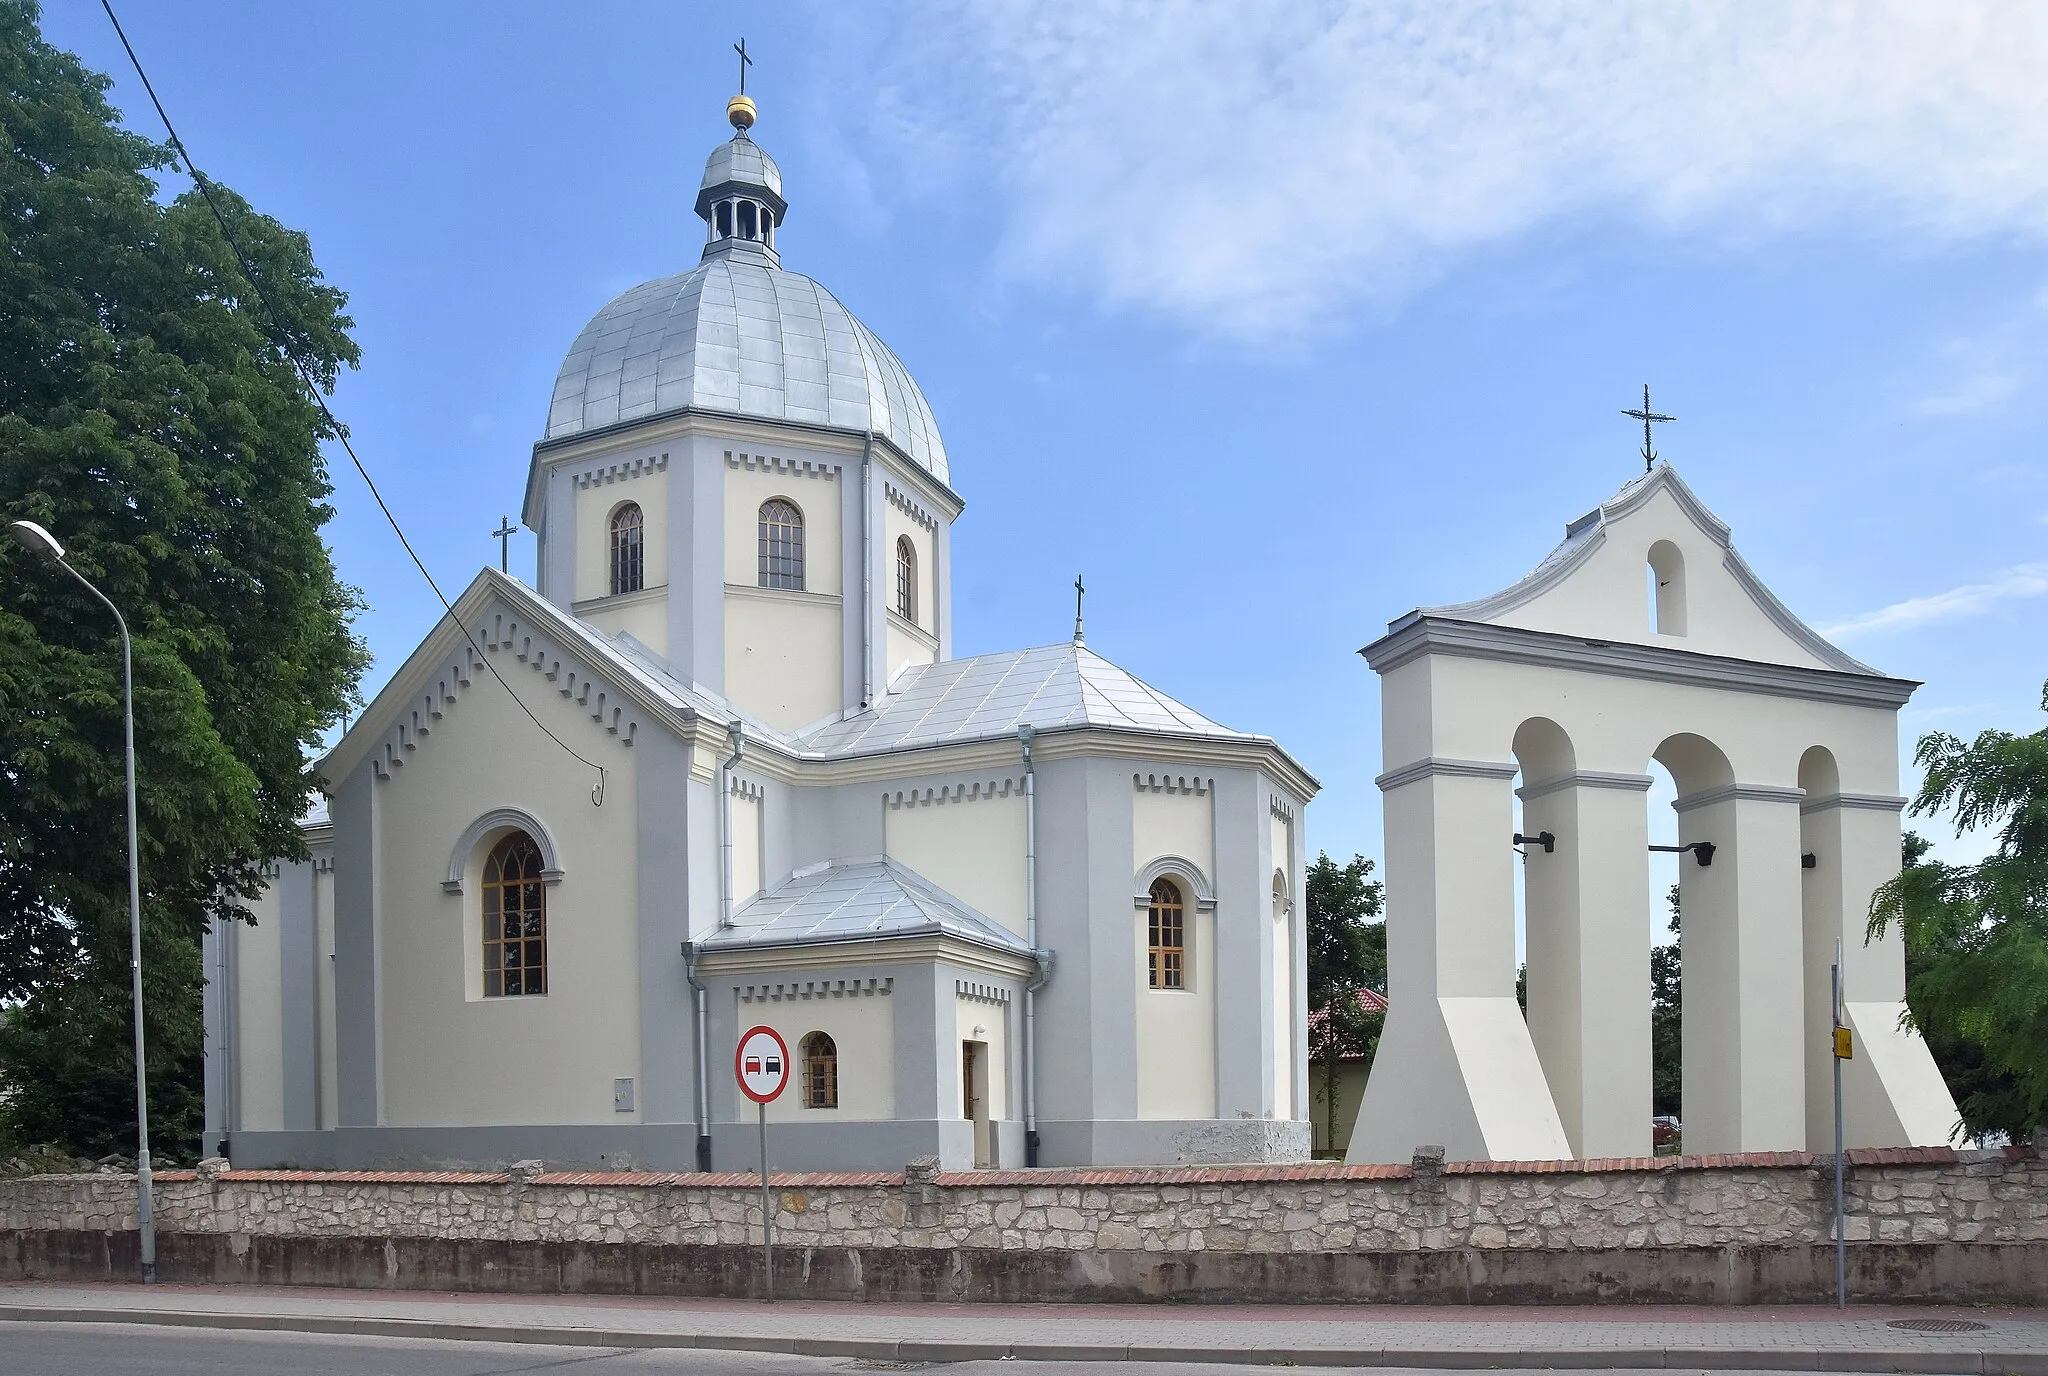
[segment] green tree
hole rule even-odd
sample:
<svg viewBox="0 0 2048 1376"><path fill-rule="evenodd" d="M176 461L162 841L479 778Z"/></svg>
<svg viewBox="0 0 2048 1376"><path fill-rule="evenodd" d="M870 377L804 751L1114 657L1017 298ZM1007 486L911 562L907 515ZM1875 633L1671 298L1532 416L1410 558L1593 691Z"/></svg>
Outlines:
<svg viewBox="0 0 2048 1376"><path fill-rule="evenodd" d="M332 513L321 442L330 432L279 350L288 347L325 389L357 358L341 293L322 281L304 237L257 213L225 187L213 190L281 319L263 308L196 190L164 203L152 174L172 166L170 150L120 128L102 77L43 40L31 0L0 0L0 521L33 518L64 541L76 566L122 607L133 630L147 1017L154 1136L168 1154L187 1155L197 1145L202 1061L200 938L208 924L236 920L268 861L305 854L296 825L313 785L308 750L352 702L366 656L348 627L357 599L337 578L319 532ZM0 999L14 1004L0 1033L0 1113L15 1136L90 1154L134 1151L119 650L111 618L67 576L0 541Z"/></svg>
<svg viewBox="0 0 2048 1376"><path fill-rule="evenodd" d="M1926 844L1915 836L1906 848L1907 865L1873 897L1868 931L1873 938L1897 923L1908 951L1908 1018L1924 1032L1958 1100L1964 1136L2004 1133L2016 1141L2048 1122L2048 728L2025 736L1988 729L1968 743L1948 733L1932 733L1920 739L1915 757L1926 771L1913 814L1952 814L1958 834L1987 829L1997 838L1992 852L1975 865L1951 865L1926 859ZM2048 711L2048 686L2041 704Z"/></svg>
<svg viewBox="0 0 2048 1376"><path fill-rule="evenodd" d="M1653 1081L1653 1115L1679 1117L1682 1112L1682 945L1678 939L1670 943L1652 946L1650 967L1652 992L1651 1035ZM1679 930L1680 887L1674 883L1667 894L1673 931Z"/></svg>
<svg viewBox="0 0 2048 1376"><path fill-rule="evenodd" d="M1934 972L1954 950L1940 924L1930 924L1908 938L1905 953L1908 1005L1952 1096L1962 1113L1964 1135L1977 1139L1998 1132L2013 1140L2022 1140L2038 1123L2038 1116L2026 1113L2015 1075L1986 1067L1983 1046L1966 1032L1950 1008L1915 991L1928 989L1921 978ZM1902 839L1902 870L1924 864L1932 842L1910 831Z"/></svg>
<svg viewBox="0 0 2048 1376"><path fill-rule="evenodd" d="M1342 866L1321 852L1306 874L1307 988L1308 1007L1319 1015L1312 1020L1308 1055L1323 1068L1320 1096L1326 1108L1326 1151L1333 1143L1340 1064L1346 1057L1362 1057L1369 1067L1384 1023L1384 1014L1364 1010L1358 996L1365 989L1385 991L1387 962L1383 883L1371 878L1375 862L1358 854Z"/></svg>

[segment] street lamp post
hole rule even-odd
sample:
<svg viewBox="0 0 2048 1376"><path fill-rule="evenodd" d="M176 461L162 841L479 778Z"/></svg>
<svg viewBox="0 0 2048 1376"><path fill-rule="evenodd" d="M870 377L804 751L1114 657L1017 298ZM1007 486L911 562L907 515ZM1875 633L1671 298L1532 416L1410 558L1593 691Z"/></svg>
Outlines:
<svg viewBox="0 0 2048 1376"><path fill-rule="evenodd" d="M10 533L23 547L67 571L112 613L120 633L123 662L124 728L132 998L138 1129L138 1210L142 1280L146 1285L155 1282L155 1240L146 1083L139 875L139 860L131 647L125 620L113 602L64 559L64 548L49 531L33 521L19 520L10 524Z"/></svg>

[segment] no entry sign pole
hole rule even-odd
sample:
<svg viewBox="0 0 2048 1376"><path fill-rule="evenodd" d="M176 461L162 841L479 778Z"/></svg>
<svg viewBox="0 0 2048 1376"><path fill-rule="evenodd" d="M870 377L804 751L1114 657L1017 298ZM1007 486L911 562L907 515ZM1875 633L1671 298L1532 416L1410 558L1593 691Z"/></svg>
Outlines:
<svg viewBox="0 0 2048 1376"><path fill-rule="evenodd" d="M764 1286L767 1302L774 1302L772 1228L773 1203L770 1187L766 1138L766 1107L785 1090L791 1069L786 1044L773 1028L760 1024L743 1032L735 1051L735 1075L742 1093L757 1103L758 1115L764 1261Z"/></svg>
<svg viewBox="0 0 2048 1376"><path fill-rule="evenodd" d="M769 1183L765 1125L766 1102L759 1102L757 1106L759 1118L759 1150L761 1181L764 1252L764 1278L767 1302L772 1303L774 1298L773 1268L772 1219L773 1210Z"/></svg>

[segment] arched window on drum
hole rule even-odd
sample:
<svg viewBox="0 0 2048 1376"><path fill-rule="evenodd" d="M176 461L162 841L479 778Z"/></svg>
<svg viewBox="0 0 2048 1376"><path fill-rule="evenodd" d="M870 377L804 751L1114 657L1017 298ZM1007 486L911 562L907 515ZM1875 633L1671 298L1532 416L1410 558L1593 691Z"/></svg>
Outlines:
<svg viewBox="0 0 2048 1376"><path fill-rule="evenodd" d="M805 587L804 518L799 508L787 499L775 498L763 504L758 512L758 583L760 587L801 590Z"/></svg>
<svg viewBox="0 0 2048 1376"><path fill-rule="evenodd" d="M895 611L905 620L915 625L918 619L917 596L917 553L914 545L908 536L899 536L895 550Z"/></svg>
<svg viewBox="0 0 2048 1376"><path fill-rule="evenodd" d="M614 595L640 591L644 588L644 522L642 510L636 503L628 502L616 508L610 519L610 553L609 592Z"/></svg>

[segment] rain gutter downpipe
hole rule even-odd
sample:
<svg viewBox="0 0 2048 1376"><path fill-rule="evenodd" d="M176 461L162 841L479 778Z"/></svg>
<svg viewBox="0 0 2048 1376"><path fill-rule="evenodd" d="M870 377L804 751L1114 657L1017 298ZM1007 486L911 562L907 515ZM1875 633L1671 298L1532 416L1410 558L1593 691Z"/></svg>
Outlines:
<svg viewBox="0 0 2048 1376"><path fill-rule="evenodd" d="M696 941L685 941L682 945L685 976L691 988L696 1032L695 1074L697 1135L696 1140L696 1162L698 1171L708 1173L712 1167L708 1112L708 1092L706 1040L706 988L695 972L699 951Z"/></svg>
<svg viewBox="0 0 2048 1376"><path fill-rule="evenodd" d="M1031 749L1036 729L1028 723L1019 726L1018 735L1022 751L1025 806L1025 866L1026 938L1032 952L1033 974L1023 993L1025 1121L1026 1167L1038 1166L1039 1138L1037 1127L1037 1066L1035 994L1045 984L1050 972L1048 953L1039 951L1036 890L1035 775Z"/></svg>

